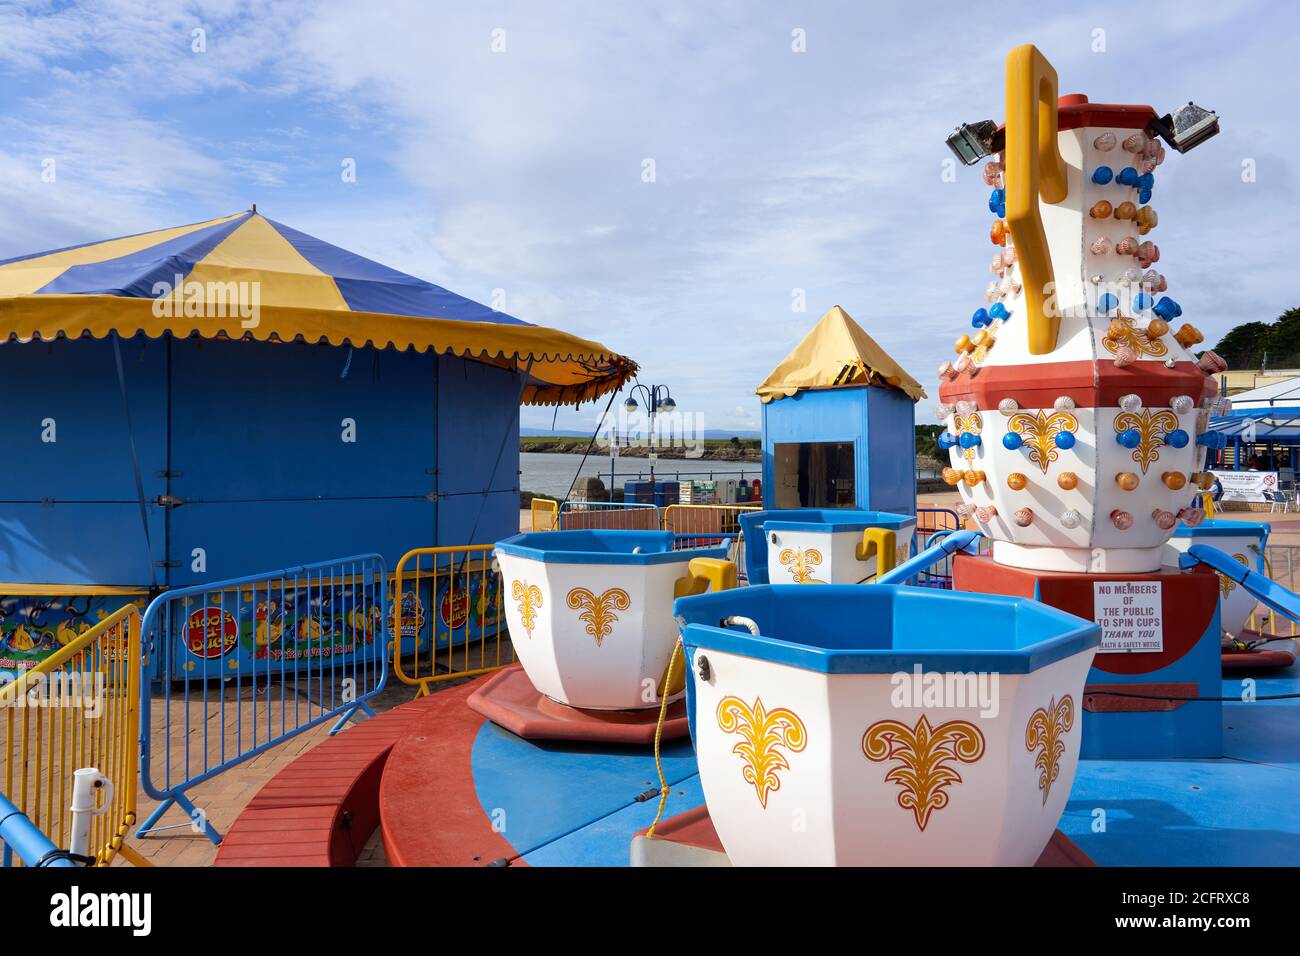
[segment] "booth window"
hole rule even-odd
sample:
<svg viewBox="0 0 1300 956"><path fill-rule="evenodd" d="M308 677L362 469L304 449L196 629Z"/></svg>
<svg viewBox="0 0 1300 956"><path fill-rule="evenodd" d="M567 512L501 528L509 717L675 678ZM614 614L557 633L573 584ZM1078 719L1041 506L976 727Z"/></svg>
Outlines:
<svg viewBox="0 0 1300 956"><path fill-rule="evenodd" d="M853 442L814 442L810 443L774 443L775 504L777 508L811 507L816 508L854 507L856 503L855 486L855 459Z"/></svg>

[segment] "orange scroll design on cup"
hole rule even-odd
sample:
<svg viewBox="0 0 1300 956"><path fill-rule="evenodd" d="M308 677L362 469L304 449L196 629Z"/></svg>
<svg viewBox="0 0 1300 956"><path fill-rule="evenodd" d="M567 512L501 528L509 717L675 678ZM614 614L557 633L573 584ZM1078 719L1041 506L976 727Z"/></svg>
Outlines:
<svg viewBox="0 0 1300 956"><path fill-rule="evenodd" d="M778 560L790 573L794 583L804 584L811 583L825 583L815 577L815 568L822 564L823 558L820 552L816 549L787 548L782 550L778 556Z"/></svg>
<svg viewBox="0 0 1300 956"><path fill-rule="evenodd" d="M522 623L529 639L531 639L533 627L536 621L536 610L543 605L542 593L536 585L530 585L525 581L514 581L512 588L512 596L518 603Z"/></svg>
<svg viewBox="0 0 1300 956"><path fill-rule="evenodd" d="M588 588L578 587L570 590L565 601L570 609L584 608L578 619L586 622L586 632L594 637L597 647L601 646L604 638L612 634L613 623L619 620L615 610L627 611L630 606L630 598L627 592L620 588L610 588L598 596Z"/></svg>
<svg viewBox="0 0 1300 956"><path fill-rule="evenodd" d="M801 719L788 708L777 708L767 712L759 696L751 707L737 696L726 696L719 702L716 714L719 728L726 734L740 733L742 739L731 750L740 756L744 764L742 778L753 785L761 807L766 809L769 794L781 788L777 771L790 769L782 747L793 753L803 751L807 743L807 732Z"/></svg>
<svg viewBox="0 0 1300 956"><path fill-rule="evenodd" d="M1026 749L1031 752L1038 750L1034 765L1039 771L1038 787L1042 793L1042 801L1045 806L1051 786L1059 778L1060 760L1065 750L1063 735L1073 727L1075 710L1073 699L1068 693L1059 702L1052 697L1047 708L1038 708L1031 715L1026 728Z"/></svg>
<svg viewBox="0 0 1300 956"><path fill-rule="evenodd" d="M1237 588L1237 583L1227 576L1220 574L1219 588L1221 596L1226 598L1231 592ZM1249 568L1249 562L1245 555L1237 553L1233 553L1232 557L1244 566Z"/></svg>
<svg viewBox="0 0 1300 956"><path fill-rule="evenodd" d="M950 720L933 729L924 713L913 727L891 719L878 721L869 727L862 738L862 748L867 759L876 762L898 760L901 764L888 771L884 780L897 784L902 790L898 797L898 806L912 811L918 828L924 832L933 811L941 809L950 802L946 788L963 781L960 774L947 764L953 760L973 765L985 753L985 740L981 731L972 723L962 720Z"/></svg>

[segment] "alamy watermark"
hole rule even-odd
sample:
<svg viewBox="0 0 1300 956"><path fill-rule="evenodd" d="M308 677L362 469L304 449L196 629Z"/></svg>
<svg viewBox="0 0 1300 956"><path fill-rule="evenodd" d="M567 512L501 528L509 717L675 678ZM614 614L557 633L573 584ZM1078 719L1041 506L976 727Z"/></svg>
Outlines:
<svg viewBox="0 0 1300 956"><path fill-rule="evenodd" d="M187 281L183 275L175 274L172 282L161 281L154 283L152 290L154 299L153 314L159 318L239 318L242 329L254 329L260 324L260 281Z"/></svg>
<svg viewBox="0 0 1300 956"><path fill-rule="evenodd" d="M81 672L63 671L47 674L20 673L0 671L0 687L3 691L4 706L16 709L32 708L40 709L74 708L82 710L86 718L95 719L103 715L105 698L106 676L102 671Z"/></svg>
<svg viewBox="0 0 1300 956"><path fill-rule="evenodd" d="M895 672L890 679L892 688L890 701L893 706L901 709L938 708L961 709L978 708L981 717L992 719L998 717L1000 702L1000 675L996 672L924 672L920 664L916 664L911 672Z"/></svg>
<svg viewBox="0 0 1300 956"><path fill-rule="evenodd" d="M671 410L660 410L651 415L641 410L631 411L621 408L612 419L607 416L602 422L596 437L596 445L607 452L616 442L620 448L627 447L648 448L652 451L683 448L685 458L694 459L702 457L705 450L704 414L697 412L685 412L675 407Z"/></svg>

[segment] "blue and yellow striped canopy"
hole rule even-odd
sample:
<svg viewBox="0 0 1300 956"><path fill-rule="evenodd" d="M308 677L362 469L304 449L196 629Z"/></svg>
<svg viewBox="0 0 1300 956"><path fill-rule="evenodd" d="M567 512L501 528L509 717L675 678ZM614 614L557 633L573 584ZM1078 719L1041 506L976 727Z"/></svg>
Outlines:
<svg viewBox="0 0 1300 956"><path fill-rule="evenodd" d="M527 404L575 404L619 388L636 370L636 364L600 344L526 322L263 217L253 209L214 220L0 261L0 336L23 342L110 334L245 339L438 351L527 372L528 380L522 400Z"/></svg>

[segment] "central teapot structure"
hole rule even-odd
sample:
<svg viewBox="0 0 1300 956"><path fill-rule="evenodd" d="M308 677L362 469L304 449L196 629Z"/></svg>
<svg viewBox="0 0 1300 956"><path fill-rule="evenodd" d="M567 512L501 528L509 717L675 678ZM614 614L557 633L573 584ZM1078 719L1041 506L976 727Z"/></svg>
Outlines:
<svg viewBox="0 0 1300 956"><path fill-rule="evenodd" d="M1212 375L1225 367L1215 353L1192 354L1203 335L1191 324L1178 324L1182 309L1166 292L1169 282L1155 267L1162 257L1150 235L1160 221L1150 202L1165 149L1158 137L1189 110L1214 118L1189 104L1174 121L1145 106L1092 104L1081 94L1056 98L1056 73L1035 47L1025 45L1008 56L1007 127L989 135L991 161L984 169L994 221L990 235L995 248L985 306L973 313L972 331L956 340L957 360L941 364L939 418L946 426L939 443L951 456L943 478L960 489L964 513L993 541L993 558L1000 564L1041 571L1142 573L1160 568L1162 549L1180 518L1194 527L1205 515L1191 504L1195 492L1213 482L1204 469L1209 416L1226 410Z"/></svg>

